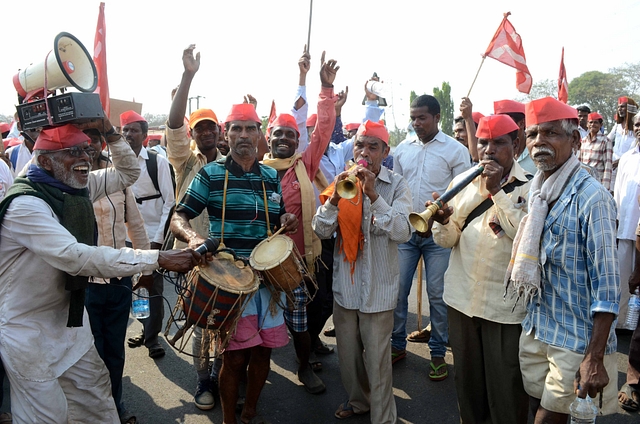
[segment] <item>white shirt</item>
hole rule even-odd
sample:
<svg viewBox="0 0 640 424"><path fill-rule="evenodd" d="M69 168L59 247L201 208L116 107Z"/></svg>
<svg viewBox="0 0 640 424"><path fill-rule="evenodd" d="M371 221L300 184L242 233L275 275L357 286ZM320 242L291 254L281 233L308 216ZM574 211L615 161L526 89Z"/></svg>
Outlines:
<svg viewBox="0 0 640 424"><path fill-rule="evenodd" d="M3 160L0 160L0 201L5 197L6 193L10 187L13 183L14 178L10 168Z"/></svg>
<svg viewBox="0 0 640 424"><path fill-rule="evenodd" d="M589 131L588 129L585 129L580 126L578 126L578 130L580 134L581 139L582 139L588 135Z"/></svg>
<svg viewBox="0 0 640 424"><path fill-rule="evenodd" d="M614 196L618 209L618 214L617 218L619 222L617 235L617 239L636 240L636 230L640 216L639 195L640 197L640 151L637 145L633 149L627 152L620 158L615 186Z"/></svg>
<svg viewBox="0 0 640 424"><path fill-rule="evenodd" d="M175 204L175 196L171 178L168 160L158 154L157 159L158 183L162 196L154 199L143 201L138 207L144 220L146 229L150 242L164 243L164 232L165 224L169 216L171 209ZM131 187L136 198L142 198L154 195L158 193L155 188L147 170L146 160L148 159L148 153L146 149L142 148L137 158L138 164L141 170L140 177Z"/></svg>
<svg viewBox="0 0 640 424"><path fill-rule="evenodd" d="M425 208L425 202L433 199L432 192L437 192L442 195L454 177L470 168L470 158L467 148L456 140L439 131L431 142L423 143L417 138L404 140L394 151L394 172L403 176L409 185L413 199L413 211L422 212Z"/></svg>
<svg viewBox="0 0 640 424"><path fill-rule="evenodd" d="M635 136L633 131L627 131L626 134L622 124L616 123L607 137L614 143L613 152L613 161L619 160L623 154L630 150L635 143Z"/></svg>
<svg viewBox="0 0 640 424"><path fill-rule="evenodd" d="M142 271L152 271L157 268L158 251L137 251L130 249L115 250L107 247L93 247L79 243L59 222L57 217L45 201L34 196L24 195L13 199L1 224L0 251L0 354L7 370L17 378L33 381L49 381L57 378L81 358L94 343L86 309L83 318L83 327L66 328L69 306L70 292L65 290L65 272L74 275L108 277L129 276ZM136 179L139 171L136 165L134 154L124 140L111 144L115 165L120 171L113 168L94 172L89 175L89 187L92 202L106 194L122 190ZM128 157L118 157L118 153L129 151Z"/></svg>

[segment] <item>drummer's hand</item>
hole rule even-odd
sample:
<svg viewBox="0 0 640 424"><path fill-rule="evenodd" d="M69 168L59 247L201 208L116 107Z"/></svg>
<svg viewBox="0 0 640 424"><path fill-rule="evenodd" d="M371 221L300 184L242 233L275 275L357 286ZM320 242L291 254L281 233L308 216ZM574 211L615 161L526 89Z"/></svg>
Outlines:
<svg viewBox="0 0 640 424"><path fill-rule="evenodd" d="M154 280L153 281L153 276L152 274L150 275L141 275L138 281L134 287L131 289L134 291L141 287L150 290L152 289Z"/></svg>
<svg viewBox="0 0 640 424"><path fill-rule="evenodd" d="M191 249L178 250L177 249L166 251L159 251L158 262L160 267L170 271L185 273L189 271L194 267L199 264L202 258L200 254Z"/></svg>
<svg viewBox="0 0 640 424"><path fill-rule="evenodd" d="M284 227L284 231L288 233L292 233L296 232L299 223L297 218L294 214L290 213L286 213L281 216L280 221L281 227Z"/></svg>

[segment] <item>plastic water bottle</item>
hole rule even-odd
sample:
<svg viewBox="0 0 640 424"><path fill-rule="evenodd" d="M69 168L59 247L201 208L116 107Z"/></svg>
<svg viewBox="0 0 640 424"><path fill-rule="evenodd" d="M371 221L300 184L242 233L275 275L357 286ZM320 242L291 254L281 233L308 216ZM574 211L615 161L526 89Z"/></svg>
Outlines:
<svg viewBox="0 0 640 424"><path fill-rule="evenodd" d="M635 294L631 295L628 304L628 310L626 319L625 324L625 328L631 330L635 330L637 326L640 315L640 289L636 289Z"/></svg>
<svg viewBox="0 0 640 424"><path fill-rule="evenodd" d="M142 287L132 292L132 301L131 312L133 317L138 319L142 319L150 317L149 300L149 291L145 288ZM132 282L133 286L135 286L141 274L137 274L132 277Z"/></svg>
<svg viewBox="0 0 640 424"><path fill-rule="evenodd" d="M570 404L570 424L594 424L599 411L598 408L590 397L586 395L585 399L578 397Z"/></svg>

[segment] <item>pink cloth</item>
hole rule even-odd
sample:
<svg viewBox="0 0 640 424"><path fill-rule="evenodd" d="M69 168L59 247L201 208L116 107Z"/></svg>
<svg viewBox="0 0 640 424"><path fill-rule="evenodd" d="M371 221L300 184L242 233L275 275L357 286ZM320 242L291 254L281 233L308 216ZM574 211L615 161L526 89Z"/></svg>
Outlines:
<svg viewBox="0 0 640 424"><path fill-rule="evenodd" d="M286 325L284 323L276 327L264 329L260 329L258 321L258 315L252 315L241 317L238 322L235 332L226 349L229 351L246 349L258 346L269 348L277 348L282 347L288 344L288 337Z"/></svg>

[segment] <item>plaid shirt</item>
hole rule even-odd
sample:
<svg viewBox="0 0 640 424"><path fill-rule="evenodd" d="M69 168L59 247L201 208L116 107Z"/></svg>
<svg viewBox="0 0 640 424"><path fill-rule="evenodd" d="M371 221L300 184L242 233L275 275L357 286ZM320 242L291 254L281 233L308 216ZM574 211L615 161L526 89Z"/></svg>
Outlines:
<svg viewBox="0 0 640 424"><path fill-rule="evenodd" d="M613 146L611 141L603 134L598 133L594 140L589 132L582 140L578 158L581 162L595 169L599 175L599 180L606 189L610 190L612 167Z"/></svg>
<svg viewBox="0 0 640 424"><path fill-rule="evenodd" d="M589 343L593 325L593 315L597 312L618 314L620 294L620 283L616 245L616 206L610 194L583 169L579 169L568 182L567 187L548 214L544 225L540 256L542 293L527 306L527 314L523 322L523 330L528 333L535 330L535 338L547 344L567 349L580 354L584 353ZM616 351L615 323L611 327L605 353L610 354Z"/></svg>

